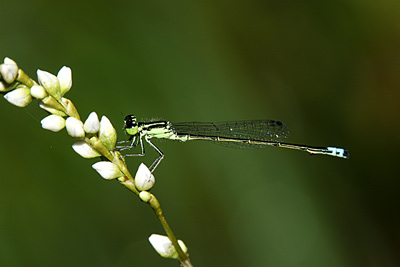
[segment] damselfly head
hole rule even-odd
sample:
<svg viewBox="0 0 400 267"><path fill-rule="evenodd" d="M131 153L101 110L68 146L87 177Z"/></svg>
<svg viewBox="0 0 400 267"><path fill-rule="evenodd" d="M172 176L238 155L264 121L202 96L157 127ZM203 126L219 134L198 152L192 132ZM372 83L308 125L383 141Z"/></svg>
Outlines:
<svg viewBox="0 0 400 267"><path fill-rule="evenodd" d="M124 129L126 129L133 128L137 126L137 120L135 116L133 115L127 115L124 120Z"/></svg>

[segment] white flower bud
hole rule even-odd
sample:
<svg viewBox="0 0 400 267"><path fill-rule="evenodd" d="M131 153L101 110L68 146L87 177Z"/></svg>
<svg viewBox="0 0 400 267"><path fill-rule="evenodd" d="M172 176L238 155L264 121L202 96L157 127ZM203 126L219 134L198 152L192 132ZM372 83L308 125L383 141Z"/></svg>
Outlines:
<svg viewBox="0 0 400 267"><path fill-rule="evenodd" d="M84 141L80 140L78 141L76 141L72 146L72 147L76 153L77 153L84 158L92 158L99 157L102 155L94 149L88 144Z"/></svg>
<svg viewBox="0 0 400 267"><path fill-rule="evenodd" d="M109 120L106 116L102 116L100 123L99 136L100 141L103 143L106 148L110 150L114 148L116 144L117 139L117 135L116 131Z"/></svg>
<svg viewBox="0 0 400 267"><path fill-rule="evenodd" d="M57 132L64 128L65 126L65 120L63 117L56 115L50 115L41 120L42 128L55 132Z"/></svg>
<svg viewBox="0 0 400 267"><path fill-rule="evenodd" d="M94 134L98 132L100 128L100 123L97 115L96 112L91 112L84 124L84 129L86 133L89 133Z"/></svg>
<svg viewBox="0 0 400 267"><path fill-rule="evenodd" d="M8 64L17 66L17 63L13 60L7 57L5 57L4 60L4 64Z"/></svg>
<svg viewBox="0 0 400 267"><path fill-rule="evenodd" d="M60 70L57 75L58 81L59 79L61 95L63 96L64 95L71 89L72 85L72 73L70 68L65 66L63 66Z"/></svg>
<svg viewBox="0 0 400 267"><path fill-rule="evenodd" d="M77 138L81 138L85 137L85 133L83 127L83 122L73 117L68 117L66 120L66 127L68 134L72 137Z"/></svg>
<svg viewBox="0 0 400 267"><path fill-rule="evenodd" d="M169 238L166 236L156 234L152 234L149 238L149 241L153 247L159 255L165 258L172 258L176 259L178 258L178 254ZM179 240L178 239L178 243L184 253L187 253L187 248L183 241Z"/></svg>
<svg viewBox="0 0 400 267"><path fill-rule="evenodd" d="M119 169L114 163L107 161L102 161L94 164L91 166L105 179L114 179L123 176L122 172Z"/></svg>
<svg viewBox="0 0 400 267"><path fill-rule="evenodd" d="M18 66L15 64L1 64L0 67L0 73L2 78L5 82L9 84L13 82L17 76L18 72Z"/></svg>
<svg viewBox="0 0 400 267"><path fill-rule="evenodd" d="M136 173L135 178L135 184L136 188L140 191L148 190L152 188L154 186L155 182L155 178L154 176L145 164L141 163Z"/></svg>
<svg viewBox="0 0 400 267"><path fill-rule="evenodd" d="M40 70L37 70L38 82L39 80L40 85L42 85L49 95L53 96L57 101L61 98L60 83L57 77L54 75L48 72Z"/></svg>
<svg viewBox="0 0 400 267"><path fill-rule="evenodd" d="M35 85L31 87L30 91L32 96L37 99L41 99L40 100L45 98L46 96L47 98L47 94L45 90L42 86L36 85Z"/></svg>
<svg viewBox="0 0 400 267"><path fill-rule="evenodd" d="M30 89L26 87L21 87L9 92L5 95L4 96L5 99L12 104L19 107L24 107L28 105L32 100L31 94L30 93Z"/></svg>

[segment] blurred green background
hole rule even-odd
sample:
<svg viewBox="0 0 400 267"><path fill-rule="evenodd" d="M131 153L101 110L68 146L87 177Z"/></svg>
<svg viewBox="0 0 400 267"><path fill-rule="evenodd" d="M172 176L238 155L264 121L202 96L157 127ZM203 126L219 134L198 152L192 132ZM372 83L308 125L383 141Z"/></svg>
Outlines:
<svg viewBox="0 0 400 267"><path fill-rule="evenodd" d="M284 121L292 131L288 142L322 146L339 146L350 150L350 160L318 156L283 149L237 150L206 143L156 142L167 156L155 173L157 183L152 192L157 196L176 235L187 243L193 265L199 266L400 266L399 166L400 5L398 0L370 1L123 1L23 1L3 1L0 6L0 56L13 58L25 72L36 79L36 69L57 73L64 64L73 70L73 87L67 96L74 102L83 118L93 111L109 117L118 131L120 140L126 139L122 132L123 116L133 113L140 119L162 118L172 121L217 121L251 119L276 119ZM116 182L103 180L90 166L96 161L82 159L70 148L73 141L64 130L58 134L40 129L40 121L46 114L34 101L26 108L16 108L4 100L0 102L1 133L0 169L0 266L178 266L177 261L161 259L146 240L153 233L164 233L151 209ZM145 159L129 158L128 163L133 174L140 162L151 163L156 154L148 149Z"/></svg>

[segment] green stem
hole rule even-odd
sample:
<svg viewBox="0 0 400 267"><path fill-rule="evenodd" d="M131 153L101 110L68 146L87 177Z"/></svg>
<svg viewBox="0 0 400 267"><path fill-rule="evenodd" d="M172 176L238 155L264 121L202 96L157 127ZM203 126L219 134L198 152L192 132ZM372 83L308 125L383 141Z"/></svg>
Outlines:
<svg viewBox="0 0 400 267"><path fill-rule="evenodd" d="M21 69L18 70L18 75L16 79L18 81L30 88L31 87L36 83Z"/></svg>
<svg viewBox="0 0 400 267"><path fill-rule="evenodd" d="M153 194L148 203L151 206L162 225L169 238L176 250L178 254L179 260L181 262L181 266L189 267L193 266L190 261L186 253L183 252L175 236L164 215L163 214L160 204L156 197Z"/></svg>

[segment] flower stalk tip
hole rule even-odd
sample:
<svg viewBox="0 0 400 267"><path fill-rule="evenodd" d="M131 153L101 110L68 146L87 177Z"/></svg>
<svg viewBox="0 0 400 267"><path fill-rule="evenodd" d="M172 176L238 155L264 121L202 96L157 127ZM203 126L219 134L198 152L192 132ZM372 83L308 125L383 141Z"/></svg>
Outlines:
<svg viewBox="0 0 400 267"><path fill-rule="evenodd" d="M17 66L18 67L16 62L13 60L7 57L5 57L4 60L4 64L8 64Z"/></svg>

